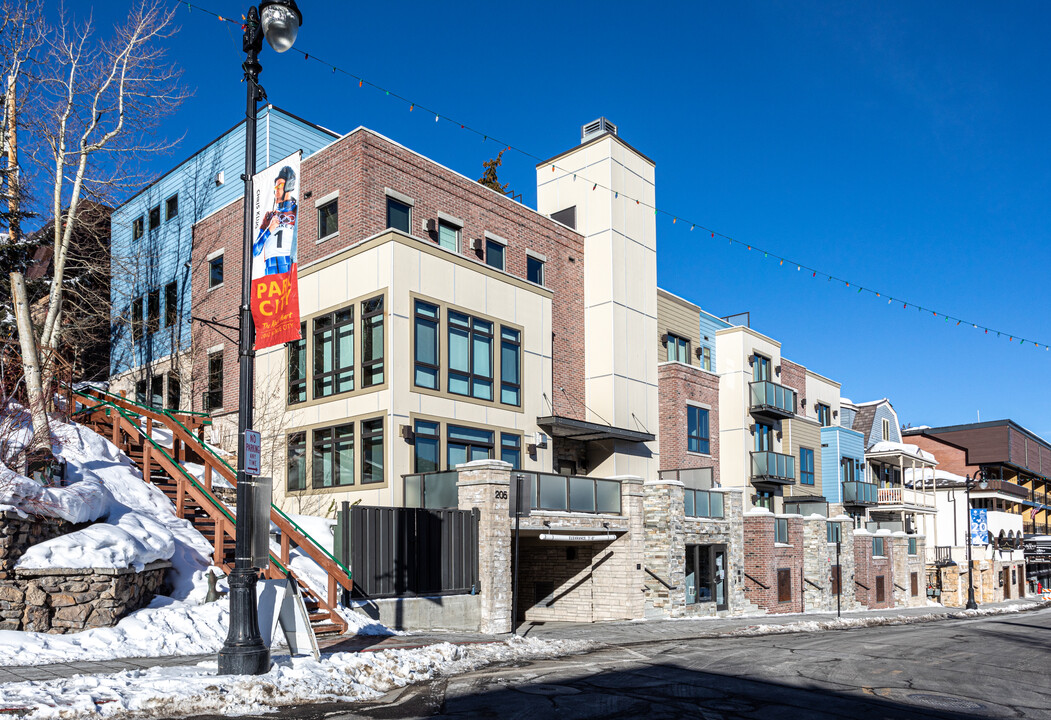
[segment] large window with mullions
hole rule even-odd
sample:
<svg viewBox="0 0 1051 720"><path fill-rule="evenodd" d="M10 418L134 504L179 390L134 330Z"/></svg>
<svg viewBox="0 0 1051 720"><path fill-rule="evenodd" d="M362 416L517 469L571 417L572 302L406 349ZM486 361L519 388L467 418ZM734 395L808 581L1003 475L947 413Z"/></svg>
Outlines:
<svg viewBox="0 0 1051 720"><path fill-rule="evenodd" d="M313 318L313 390L315 399L354 390L354 307L352 306Z"/></svg>
<svg viewBox="0 0 1051 720"><path fill-rule="evenodd" d="M447 425L447 469L455 469L457 465L476 460L487 459L492 459L494 452L494 432L489 430L459 426Z"/></svg>
<svg viewBox="0 0 1051 720"><path fill-rule="evenodd" d="M484 400L493 400L493 323L450 310L447 314L448 322L448 342L449 364L447 379L448 389L450 393L472 397Z"/></svg>
<svg viewBox="0 0 1051 720"><path fill-rule="evenodd" d="M421 300L416 300L414 304L414 382L416 386L435 390L439 389L439 331L440 311L438 306Z"/></svg>

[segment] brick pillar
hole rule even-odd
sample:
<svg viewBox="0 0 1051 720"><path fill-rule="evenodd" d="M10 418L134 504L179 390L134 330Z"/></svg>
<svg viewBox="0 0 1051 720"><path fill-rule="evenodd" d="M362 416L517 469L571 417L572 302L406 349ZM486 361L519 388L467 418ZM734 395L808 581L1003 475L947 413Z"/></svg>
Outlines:
<svg viewBox="0 0 1051 720"><path fill-rule="evenodd" d="M496 460L480 460L458 466L458 503L460 509L478 509L480 513L478 536L478 549L480 613L479 631L485 633L509 633L512 628L511 608L512 600L511 552L513 524L509 519L510 464Z"/></svg>
<svg viewBox="0 0 1051 720"><path fill-rule="evenodd" d="M644 613L648 617L671 617L684 602L685 561L684 522L684 484L676 480L651 480L644 483L644 517L643 530L645 534L644 565L652 574L644 573L645 603Z"/></svg>

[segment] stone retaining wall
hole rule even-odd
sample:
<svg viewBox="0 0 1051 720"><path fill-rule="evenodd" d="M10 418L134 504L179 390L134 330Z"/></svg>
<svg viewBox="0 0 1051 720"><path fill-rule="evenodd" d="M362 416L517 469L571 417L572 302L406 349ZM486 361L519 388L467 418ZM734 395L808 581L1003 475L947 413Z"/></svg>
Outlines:
<svg viewBox="0 0 1051 720"><path fill-rule="evenodd" d="M17 563L28 548L34 545L69 533L78 528L74 524L62 519L32 516L24 519L12 511L0 512L0 580L6 580L14 577L13 572Z"/></svg>
<svg viewBox="0 0 1051 720"><path fill-rule="evenodd" d="M15 571L15 579L0 581L0 629L20 630L58 634L76 632L90 628L114 626L123 616L147 605L163 586L169 561L150 563L141 573L131 569L19 569Z"/></svg>

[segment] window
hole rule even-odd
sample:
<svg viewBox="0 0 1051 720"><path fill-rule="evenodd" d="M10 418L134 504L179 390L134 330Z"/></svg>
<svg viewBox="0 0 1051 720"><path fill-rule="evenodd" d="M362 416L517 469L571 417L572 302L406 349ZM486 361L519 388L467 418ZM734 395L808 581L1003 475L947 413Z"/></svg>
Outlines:
<svg viewBox="0 0 1051 720"><path fill-rule="evenodd" d="M829 405L821 403L817 403L816 406L817 417L819 425L823 427L827 427L831 426L831 409Z"/></svg>
<svg viewBox="0 0 1051 720"><path fill-rule="evenodd" d="M882 421L882 434L883 440L887 441L891 441L890 428L890 423L889 419L884 418Z"/></svg>
<svg viewBox="0 0 1051 720"><path fill-rule="evenodd" d="M832 543L842 542L842 526L837 522L827 522L827 542Z"/></svg>
<svg viewBox="0 0 1051 720"><path fill-rule="evenodd" d="M755 497L755 506L764 508L773 512L773 495L772 491L766 490L757 490Z"/></svg>
<svg viewBox="0 0 1051 720"><path fill-rule="evenodd" d="M224 272L223 255L222 254L209 260L209 271L208 288L210 289L221 286L223 283Z"/></svg>
<svg viewBox="0 0 1051 720"><path fill-rule="evenodd" d="M306 478L307 474L306 459L306 432L298 432L288 435L287 456L287 490L292 491L306 490Z"/></svg>
<svg viewBox="0 0 1051 720"><path fill-rule="evenodd" d="M755 431L755 451L760 452L765 452L772 451L773 447L773 429L771 425L764 423L757 423Z"/></svg>
<svg viewBox="0 0 1051 720"><path fill-rule="evenodd" d="M500 270L505 270L505 247L500 243L487 238L486 243L485 260L486 264Z"/></svg>
<svg viewBox="0 0 1051 720"><path fill-rule="evenodd" d="M414 361L415 365L414 382L416 386L435 390L439 389L439 364L438 345L440 312L438 306L416 299L414 306L415 310L414 317L415 332L414 345Z"/></svg>
<svg viewBox="0 0 1051 720"><path fill-rule="evenodd" d="M709 409L692 406L687 406L688 444L688 452L704 454L710 454Z"/></svg>
<svg viewBox="0 0 1051 720"><path fill-rule="evenodd" d="M881 557L885 556L885 538L881 537L873 537L873 557Z"/></svg>
<svg viewBox="0 0 1051 720"><path fill-rule="evenodd" d="M789 537L788 518L775 518L775 543L784 544L789 544Z"/></svg>
<svg viewBox="0 0 1051 720"><path fill-rule="evenodd" d="M362 451L362 484L375 484L384 482L383 433L383 418L361 421Z"/></svg>
<svg viewBox="0 0 1051 720"><path fill-rule="evenodd" d="M689 364L690 360L689 352L690 350L690 340L668 333L667 336L667 360L670 362L679 362Z"/></svg>
<svg viewBox="0 0 1051 720"><path fill-rule="evenodd" d="M439 423L419 420L415 422L414 432L415 436L414 447L414 472L421 473L434 472L440 470L439 450Z"/></svg>
<svg viewBox="0 0 1051 720"><path fill-rule="evenodd" d="M406 233L410 232L411 219L411 209L409 205L387 196L387 227L399 230Z"/></svg>
<svg viewBox="0 0 1051 720"><path fill-rule="evenodd" d="M913 556L917 555L917 539L914 537L908 537L908 555Z"/></svg>
<svg viewBox="0 0 1051 720"><path fill-rule="evenodd" d="M354 427L352 422L347 424L313 431L312 484L314 488L325 488L354 485Z"/></svg>
<svg viewBox="0 0 1051 720"><path fill-rule="evenodd" d="M181 384L179 378L173 375L169 374L168 378L167 395L167 405L168 409L176 410L180 408L181 398Z"/></svg>
<svg viewBox="0 0 1051 720"><path fill-rule="evenodd" d="M325 238L338 232L338 198L322 205L318 209L318 239Z"/></svg>
<svg viewBox="0 0 1051 720"><path fill-rule="evenodd" d="M440 246L454 252L460 253L460 247L461 229L453 224L443 221L439 221L438 230L438 238Z"/></svg>
<svg viewBox="0 0 1051 720"><path fill-rule="evenodd" d="M712 370L711 361L711 348L706 346L702 348L701 366L702 366L704 370L710 371Z"/></svg>
<svg viewBox="0 0 1051 720"><path fill-rule="evenodd" d="M494 447L494 432L486 430L449 425L447 429L447 459L446 468L452 470L459 464L481 459L492 459Z"/></svg>
<svg viewBox="0 0 1051 720"><path fill-rule="evenodd" d="M144 217L140 216L134 220L132 224L133 236L133 240L138 240L142 238L144 233Z"/></svg>
<svg viewBox="0 0 1051 720"><path fill-rule="evenodd" d="M791 570L787 568L782 568L777 570L777 594L779 603L790 602L792 598L791 587Z"/></svg>
<svg viewBox="0 0 1051 720"><path fill-rule="evenodd" d="M753 380L757 382L764 381L769 381L771 377L770 359L761 355L755 354L753 364Z"/></svg>
<svg viewBox="0 0 1051 720"><path fill-rule="evenodd" d="M346 308L314 318L313 323L313 390L315 399L354 390L354 307Z"/></svg>
<svg viewBox="0 0 1051 720"><path fill-rule="evenodd" d="M492 333L492 323L450 310L447 314L448 326L449 367L447 385L449 392L487 400L493 400Z"/></svg>
<svg viewBox="0 0 1051 720"><path fill-rule="evenodd" d="M362 322L363 326L362 349L362 387L370 387L384 383L384 298L380 296L362 302Z"/></svg>
<svg viewBox="0 0 1051 720"><path fill-rule="evenodd" d="M207 391L205 395L204 406L204 411L209 412L213 410L221 408L223 404L223 355L222 350L208 354L208 372Z"/></svg>
<svg viewBox="0 0 1051 720"><path fill-rule="evenodd" d="M841 459L841 464L842 478L843 482L852 482L858 479L856 469L857 461L852 458L845 457Z"/></svg>
<svg viewBox="0 0 1051 720"><path fill-rule="evenodd" d="M141 379L136 381L135 388L135 401L140 404L145 405L148 399L147 396L148 384L146 379Z"/></svg>
<svg viewBox="0 0 1051 720"><path fill-rule="evenodd" d="M176 282L172 282L165 285L164 298L164 323L166 327L172 327L177 323L178 315L178 295Z"/></svg>
<svg viewBox="0 0 1051 720"><path fill-rule="evenodd" d="M161 220L160 206L159 205L149 209L149 228L151 232L160 226Z"/></svg>
<svg viewBox="0 0 1051 720"><path fill-rule="evenodd" d="M289 405L307 401L307 357L306 324L301 322L301 339L288 342L288 360L289 370L288 401Z"/></svg>
<svg viewBox="0 0 1051 720"><path fill-rule="evenodd" d="M520 404L520 331L501 326L501 403L517 406Z"/></svg>
<svg viewBox="0 0 1051 720"><path fill-rule="evenodd" d="M544 263L541 259L531 256L527 256L527 274L526 279L530 282L540 285L544 285Z"/></svg>
<svg viewBox="0 0 1051 720"><path fill-rule="evenodd" d="M147 300L147 324L146 328L148 333L156 333L160 327L160 290L154 290L148 293Z"/></svg>
<svg viewBox="0 0 1051 720"><path fill-rule="evenodd" d="M149 405L156 409L163 409L164 401L164 375L156 375L151 378L150 387Z"/></svg>
<svg viewBox="0 0 1051 720"><path fill-rule="evenodd" d="M501 452L500 459L505 462L509 463L513 469L520 469L521 465L521 436L516 434L501 433Z"/></svg>
<svg viewBox="0 0 1051 720"><path fill-rule="evenodd" d="M814 452L812 449L800 447L800 483L804 485L815 485Z"/></svg>
<svg viewBox="0 0 1051 720"><path fill-rule="evenodd" d="M133 340L137 341L141 339L143 334L143 325L144 321L143 312L143 299L141 296L134 299L131 306L131 327Z"/></svg>
<svg viewBox="0 0 1051 720"><path fill-rule="evenodd" d="M170 220L178 215L178 195L176 194L168 198L165 205L166 209L166 221Z"/></svg>

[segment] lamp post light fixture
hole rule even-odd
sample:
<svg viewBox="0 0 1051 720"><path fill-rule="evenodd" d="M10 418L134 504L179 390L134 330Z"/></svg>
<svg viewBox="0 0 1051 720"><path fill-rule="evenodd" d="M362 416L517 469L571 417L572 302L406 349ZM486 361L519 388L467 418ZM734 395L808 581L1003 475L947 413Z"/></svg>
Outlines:
<svg viewBox="0 0 1051 720"><path fill-rule="evenodd" d="M980 469L973 478L969 474L966 478L965 484L967 523L967 532L966 545L968 569L968 599L965 608L969 610L977 609L978 606L974 598L972 547L972 529L970 492L974 485L983 490L988 487L988 483L984 476L984 471Z"/></svg>
<svg viewBox="0 0 1051 720"><path fill-rule="evenodd" d="M253 518L252 485L245 471L245 434L252 426L254 383L254 326L251 311L252 224L253 176L256 170L256 127L257 103L267 97L257 80L262 69L258 61L264 35L274 51L283 52L292 47L302 23L302 16L294 0L263 0L258 7L250 6L244 26L243 45L246 59L242 66L247 89L244 189L244 230L242 262L242 290L239 324L239 397L235 543L235 565L229 576L230 618L229 633L218 655L218 670L221 675L258 675L269 671L270 654L259 633L256 594L258 572L254 564L250 544L256 522L269 522L269 518Z"/></svg>

